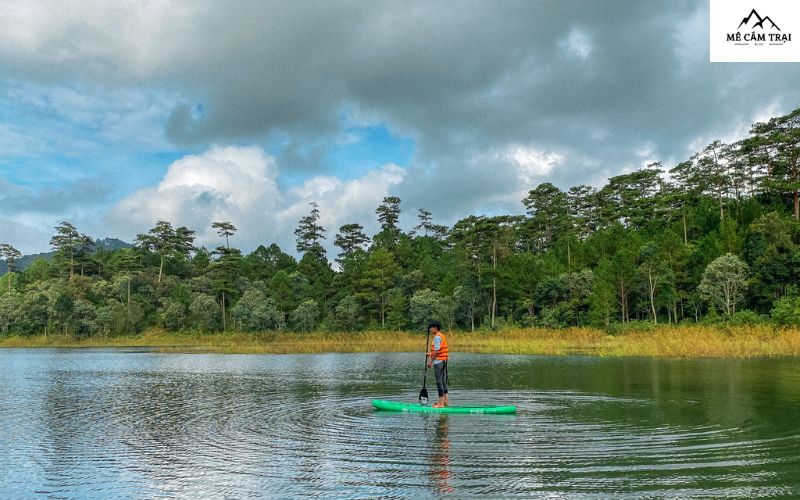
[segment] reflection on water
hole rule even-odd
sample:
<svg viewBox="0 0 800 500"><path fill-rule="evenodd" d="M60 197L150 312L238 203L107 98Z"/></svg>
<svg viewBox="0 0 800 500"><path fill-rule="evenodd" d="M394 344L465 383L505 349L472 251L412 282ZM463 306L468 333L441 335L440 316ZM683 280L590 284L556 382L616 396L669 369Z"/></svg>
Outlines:
<svg viewBox="0 0 800 500"><path fill-rule="evenodd" d="M452 475L450 457L449 423L447 414L437 415L435 439L433 444L436 448L432 456L431 465L435 488L435 492L439 494L444 494L453 493L453 488L451 484Z"/></svg>
<svg viewBox="0 0 800 500"><path fill-rule="evenodd" d="M453 401L459 404L517 404L518 415L458 415L373 412L369 399L417 400L419 356L399 354L265 356L185 355L105 350L0 350L0 498L46 497L213 498L287 497L319 495L345 497L474 496L563 496L752 497L800 496L800 360L707 361L460 355L453 362Z"/></svg>

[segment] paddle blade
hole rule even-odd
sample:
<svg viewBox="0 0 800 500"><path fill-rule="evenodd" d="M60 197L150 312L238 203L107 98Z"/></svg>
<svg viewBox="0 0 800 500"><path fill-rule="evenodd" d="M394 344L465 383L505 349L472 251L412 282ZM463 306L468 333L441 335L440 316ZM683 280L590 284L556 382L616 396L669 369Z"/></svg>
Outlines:
<svg viewBox="0 0 800 500"><path fill-rule="evenodd" d="M428 401L428 393L426 387L423 387L419 395L419 403L422 405L427 405Z"/></svg>

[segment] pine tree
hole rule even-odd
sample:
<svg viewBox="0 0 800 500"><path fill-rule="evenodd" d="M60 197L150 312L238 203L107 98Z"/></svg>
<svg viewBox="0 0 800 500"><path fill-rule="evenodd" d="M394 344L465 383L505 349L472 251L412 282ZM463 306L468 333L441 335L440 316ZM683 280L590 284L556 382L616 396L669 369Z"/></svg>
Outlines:
<svg viewBox="0 0 800 500"><path fill-rule="evenodd" d="M165 260L170 257L179 257L188 258L189 254L194 250L194 231L184 227L173 229L172 224L166 221L159 220L156 225L145 234L138 234L136 240L136 246L141 249L155 253L160 256L158 283L161 283L162 279Z"/></svg>
<svg viewBox="0 0 800 500"><path fill-rule="evenodd" d="M89 236L79 233L74 225L66 221L62 221L56 228L56 234L50 239L50 244L59 257L68 261L70 279L74 276L76 263L80 258L88 253L92 247L92 240Z"/></svg>
<svg viewBox="0 0 800 500"><path fill-rule="evenodd" d="M6 261L8 278L8 293L11 293L12 285L12 277L14 273L15 266L15 262L22 257L22 253L9 244L5 243L0 244L0 257Z"/></svg>
<svg viewBox="0 0 800 500"><path fill-rule="evenodd" d="M232 236L238 230L232 223L228 221L223 222L213 222L211 227L218 230L217 232L219 236L224 236L226 241L226 247L230 249L229 240L229 236Z"/></svg>
<svg viewBox="0 0 800 500"><path fill-rule="evenodd" d="M299 253L304 253L309 252L321 260L325 260L326 256L325 250L321 243L325 238L324 233L327 231L319 224L320 214L317 203L310 202L311 210L310 215L300 218L299 225L294 232L297 238L297 244L296 248Z"/></svg>
<svg viewBox="0 0 800 500"><path fill-rule="evenodd" d="M337 260L340 262L356 253L359 250L363 250L370 240L363 232L363 227L359 224L346 224L340 227L339 233L335 236L334 244L342 249Z"/></svg>

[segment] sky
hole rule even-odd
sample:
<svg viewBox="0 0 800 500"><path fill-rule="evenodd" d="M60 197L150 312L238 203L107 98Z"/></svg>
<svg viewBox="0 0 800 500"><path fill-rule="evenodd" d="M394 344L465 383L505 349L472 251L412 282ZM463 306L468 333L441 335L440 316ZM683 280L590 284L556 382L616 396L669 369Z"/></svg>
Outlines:
<svg viewBox="0 0 800 500"><path fill-rule="evenodd" d="M351 1L206 1L156 0L79 2L0 0L0 243L9 243L26 254L48 251L54 226L65 219L95 238L114 237L130 242L161 220L196 230L197 243L212 249L223 242L210 223L229 220L239 229L231 243L246 252L275 242L294 255L296 223L318 203L330 259L336 255L333 238L341 225L359 222L370 237L379 231L375 210L386 195L402 199L401 227L411 230L421 207L432 212L435 223L451 225L467 215L523 214L522 199L539 184L548 181L564 189L581 184L600 187L611 177L660 160L669 169L715 139L729 141L745 137L752 123L800 108L798 63L709 63L709 8L707 0Z"/></svg>

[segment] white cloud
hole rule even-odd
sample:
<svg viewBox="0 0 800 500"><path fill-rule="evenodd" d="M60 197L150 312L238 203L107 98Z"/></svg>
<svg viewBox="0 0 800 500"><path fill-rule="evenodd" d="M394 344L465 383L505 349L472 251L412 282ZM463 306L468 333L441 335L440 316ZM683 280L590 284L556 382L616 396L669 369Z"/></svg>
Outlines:
<svg viewBox="0 0 800 500"><path fill-rule="evenodd" d="M320 222L327 230L327 246L331 259L335 253L333 242L334 236L341 225L354 222L364 225L367 233L376 232L375 209L394 186L402 181L406 172L398 166L390 164L369 172L360 178L345 181L329 176L317 176L286 192L281 192L277 184L279 173L273 158L257 147L215 147L202 154L188 156L173 163L163 179L157 186L139 191L122 200L112 209L107 221L110 228L127 228L128 233L116 236L129 240L153 227L157 220L168 220L175 226L186 226L196 231L197 244L215 248L221 241L210 226L213 221L230 221L239 229L234 240L237 247L249 252L260 244L278 243L284 251L293 253L295 244L294 230L299 219L310 212L309 202L316 202L320 210Z"/></svg>
<svg viewBox="0 0 800 500"><path fill-rule="evenodd" d="M504 156L508 160L516 167L519 180L527 185L541 180L552 172L555 167L559 165L563 161L564 157L557 153L544 151L537 149L519 145L508 147L508 149Z"/></svg>
<svg viewBox="0 0 800 500"><path fill-rule="evenodd" d="M378 229L375 210L385 197L390 195L390 189L400 184L405 177L406 171L397 165L389 164L367 173L361 178L345 181L329 176L319 176L306 181L302 186L292 189L290 193L294 201L282 213L285 225L293 229L300 217L307 215L310 209L308 203L315 202L320 206L320 223L328 230L328 247L332 248L333 237L340 226L349 223L358 223L363 225L368 236L376 233Z"/></svg>
<svg viewBox="0 0 800 500"><path fill-rule="evenodd" d="M121 236L128 239L154 226L156 220L168 220L175 226L186 226L197 231L198 242L216 247L217 238L210 226L213 221L230 221L246 231L256 224L261 225L270 220L266 215L275 210L281 196L276 183L277 172L273 159L265 154L260 148L226 147L215 147L202 154L187 156L173 163L169 168L164 178L157 186L138 191L119 202L112 210L109 216L112 227L129 228L129 233Z"/></svg>
<svg viewBox="0 0 800 500"><path fill-rule="evenodd" d="M575 28L573 28L565 39L559 42L559 46L571 54L580 58L581 59L585 59L589 57L593 50L593 45L590 36L582 30Z"/></svg>

